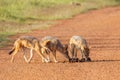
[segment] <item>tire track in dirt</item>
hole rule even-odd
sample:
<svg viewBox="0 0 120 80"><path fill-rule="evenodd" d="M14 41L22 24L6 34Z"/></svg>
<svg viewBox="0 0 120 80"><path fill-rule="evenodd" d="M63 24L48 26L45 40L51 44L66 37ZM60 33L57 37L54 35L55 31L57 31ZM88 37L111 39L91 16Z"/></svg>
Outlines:
<svg viewBox="0 0 120 80"><path fill-rule="evenodd" d="M106 38L101 38L103 39L99 38L93 38L88 40L89 42L89 46L90 44L94 51L95 50L107 50L105 49L110 50L120 50L120 39L118 38L108 38L110 39ZM93 41L94 41L94 42L93 43Z"/></svg>
<svg viewBox="0 0 120 80"><path fill-rule="evenodd" d="M68 62L62 55L57 52L57 59L61 62L56 64L55 63L51 63L45 64L47 63L41 63L41 61L40 57L36 54L35 53L31 63L29 64L25 63L23 57L22 52L19 52L15 57L15 61L14 63L10 63L9 61L11 57L7 54L6 54L12 46L12 45L7 48L3 49L1 49L0 54L0 79L3 80L53 80L120 80L120 30L120 7L114 7L112 8L107 8L99 10L91 11L87 13L78 15L73 18L66 20L58 21L58 24L57 24L50 28L46 30L37 30L27 34L19 34L15 36L11 37L13 41L14 40L18 37L22 35L31 35L36 37L39 39L43 38L42 37L50 35L51 36L55 36L59 38L64 44L68 43L71 36L75 35L79 35L87 39L88 43L91 48L90 49L90 56L92 60L92 62L78 63L68 63ZM80 57L80 55L78 52L78 57Z"/></svg>

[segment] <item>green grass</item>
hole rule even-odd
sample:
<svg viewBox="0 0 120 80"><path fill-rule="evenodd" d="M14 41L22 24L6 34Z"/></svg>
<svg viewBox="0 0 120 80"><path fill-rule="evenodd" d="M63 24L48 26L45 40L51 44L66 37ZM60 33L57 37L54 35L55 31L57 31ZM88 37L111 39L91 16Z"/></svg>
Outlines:
<svg viewBox="0 0 120 80"><path fill-rule="evenodd" d="M24 24L20 24L8 23L4 22L0 24L4 24L4 28L3 26L0 26L0 47L7 46L5 45L10 45L10 42L13 41L9 39L9 37L19 33L28 33L32 31L30 30L35 30L42 29L40 30L45 29L46 29L50 27L50 26L54 24L53 22L49 21L44 22L40 21L42 22L38 21L40 22L37 21L33 23L32 21L32 24L29 20L29 23Z"/></svg>
<svg viewBox="0 0 120 80"><path fill-rule="evenodd" d="M120 2L119 0L18 0L20 1L14 0L0 0L0 20L3 21L14 21L23 22L27 20L35 19L40 20L50 20L63 19L71 17L77 13L84 12L91 9L96 9L107 6L111 6L118 5ZM80 5L82 6L72 5L73 2L78 3L82 4Z"/></svg>
<svg viewBox="0 0 120 80"><path fill-rule="evenodd" d="M18 33L22 33L29 32L34 29L41 29L45 28L45 29L49 26L53 24L53 22L51 21L62 19L72 18L74 16L78 14L88 12L86 11L98 9L110 6L115 6L120 4L120 0L18 0L0 0L0 46L5 44L5 43L9 41L8 36L17 34ZM79 4L81 5L78 5ZM49 21L51 22L48 22Z"/></svg>

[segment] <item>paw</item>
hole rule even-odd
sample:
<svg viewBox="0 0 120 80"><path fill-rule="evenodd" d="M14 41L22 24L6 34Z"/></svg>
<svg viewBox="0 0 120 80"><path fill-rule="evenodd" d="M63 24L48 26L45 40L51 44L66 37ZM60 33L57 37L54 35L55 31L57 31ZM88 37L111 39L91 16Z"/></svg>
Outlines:
<svg viewBox="0 0 120 80"><path fill-rule="evenodd" d="M69 62L79 62L79 59L77 58L73 58L69 59Z"/></svg>
<svg viewBox="0 0 120 80"><path fill-rule="evenodd" d="M58 61L55 61L55 63L58 63Z"/></svg>
<svg viewBox="0 0 120 80"><path fill-rule="evenodd" d="M50 63L52 61L50 59L46 59L49 61L46 63Z"/></svg>
<svg viewBox="0 0 120 80"><path fill-rule="evenodd" d="M48 62L46 63L50 62L48 60L44 58L43 60L42 58L42 61L43 63Z"/></svg>
<svg viewBox="0 0 120 80"><path fill-rule="evenodd" d="M85 58L81 58L83 59L79 60L79 62L85 62Z"/></svg>
<svg viewBox="0 0 120 80"><path fill-rule="evenodd" d="M92 59L88 57L86 61L90 62L91 60Z"/></svg>

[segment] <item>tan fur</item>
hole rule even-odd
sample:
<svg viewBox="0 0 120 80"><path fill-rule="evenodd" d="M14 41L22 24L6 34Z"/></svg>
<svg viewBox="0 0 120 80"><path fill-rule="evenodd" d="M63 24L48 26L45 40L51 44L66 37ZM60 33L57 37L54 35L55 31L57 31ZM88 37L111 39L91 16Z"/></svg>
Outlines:
<svg viewBox="0 0 120 80"><path fill-rule="evenodd" d="M49 36L47 36L43 38L42 39L40 43L43 48L42 47L42 51L43 55L45 52L47 55L48 60L50 61L50 52L53 54L54 62L58 62L56 58L56 51L58 51L64 55L68 60L69 58L69 56L67 50L67 46L62 45L60 41L60 40L57 39L57 38Z"/></svg>
<svg viewBox="0 0 120 80"><path fill-rule="evenodd" d="M31 59L33 54L32 51L35 50L42 58L42 60L47 62L47 59L43 56L45 55L41 54L41 47L39 43L39 40L37 38L30 36L23 36L21 37L16 40L12 49L12 50L8 53L13 55L12 56L11 62L13 62L14 58L14 57L19 50L22 49L24 52L24 57L25 61L29 63ZM27 58L25 56L26 52L25 54L25 48L29 48L31 50L30 54L31 54L29 59L27 61Z"/></svg>
<svg viewBox="0 0 120 80"><path fill-rule="evenodd" d="M80 50L81 52L82 58L85 58L87 60L88 57L89 59L89 49L87 43L85 39L79 36L72 36L70 39L69 44L70 42L70 48L72 56L72 58L77 58L77 51Z"/></svg>

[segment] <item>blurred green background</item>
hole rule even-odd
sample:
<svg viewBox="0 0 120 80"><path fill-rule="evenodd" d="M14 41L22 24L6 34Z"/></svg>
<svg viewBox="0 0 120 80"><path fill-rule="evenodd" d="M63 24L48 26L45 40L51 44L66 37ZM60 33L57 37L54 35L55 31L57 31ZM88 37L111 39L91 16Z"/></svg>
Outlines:
<svg viewBox="0 0 120 80"><path fill-rule="evenodd" d="M72 17L81 13L84 13L90 10L93 10L107 7L112 6L116 6L120 5L120 0L0 0L0 47L5 46L9 41L8 35L9 36L14 35L18 33L30 32L31 30L38 29L45 29L54 24L55 24L55 20L65 19L72 18Z"/></svg>

